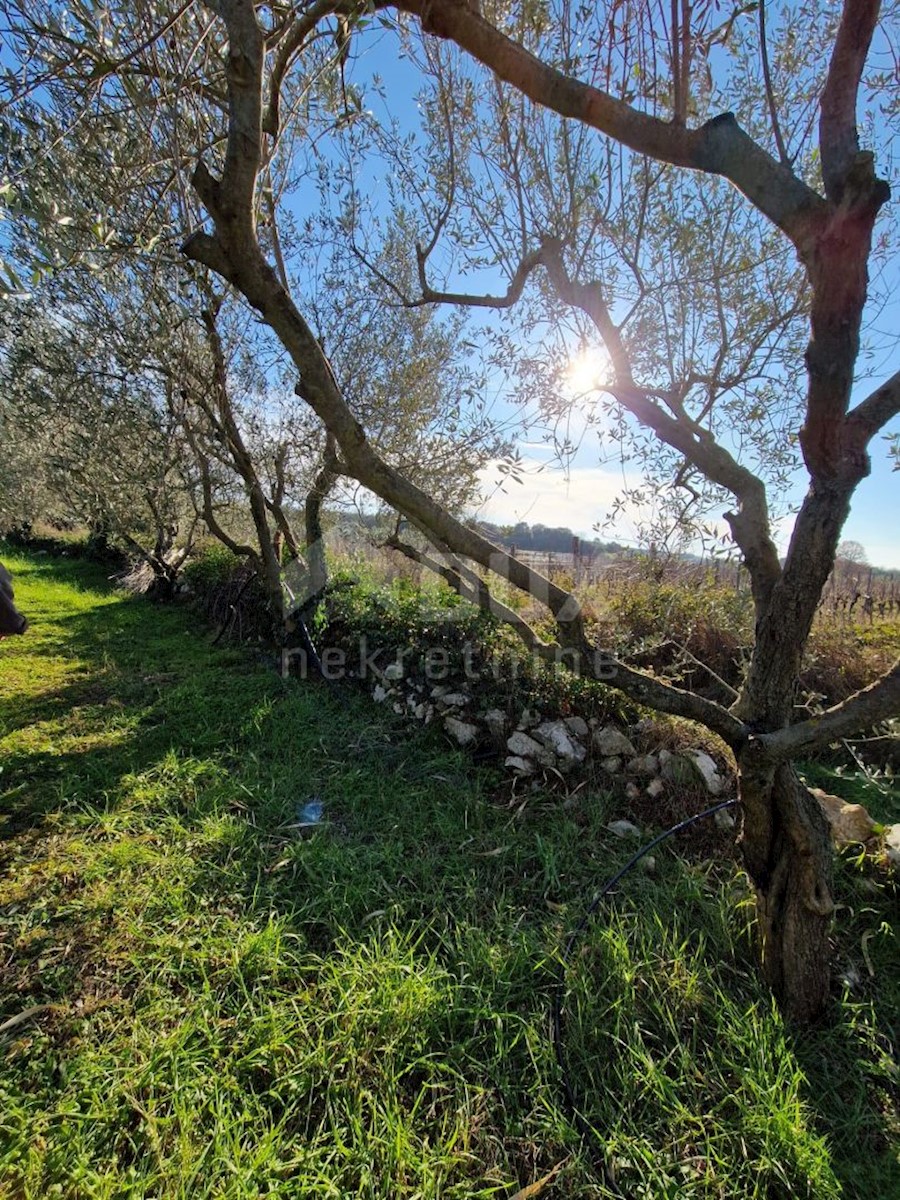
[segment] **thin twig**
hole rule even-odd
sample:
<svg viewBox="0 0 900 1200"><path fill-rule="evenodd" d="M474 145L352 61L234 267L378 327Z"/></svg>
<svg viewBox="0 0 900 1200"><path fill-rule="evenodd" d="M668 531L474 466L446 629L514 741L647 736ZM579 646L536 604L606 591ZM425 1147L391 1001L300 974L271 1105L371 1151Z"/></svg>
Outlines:
<svg viewBox="0 0 900 1200"><path fill-rule="evenodd" d="M767 102L771 118L773 131L780 160L785 166L792 166L782 135L775 102L767 46L765 4L765 0L759 0L759 20L761 56Z"/></svg>

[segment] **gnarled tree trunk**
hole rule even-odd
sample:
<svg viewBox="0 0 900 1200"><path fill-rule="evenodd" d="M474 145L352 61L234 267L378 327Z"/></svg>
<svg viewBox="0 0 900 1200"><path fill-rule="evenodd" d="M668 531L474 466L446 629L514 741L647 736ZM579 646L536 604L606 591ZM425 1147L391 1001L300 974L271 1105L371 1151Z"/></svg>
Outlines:
<svg viewBox="0 0 900 1200"><path fill-rule="evenodd" d="M831 891L831 844L825 817L815 799L802 784L791 764L742 763L739 758L740 798L744 817L741 844L745 866L756 891L758 930L762 971L786 1018L804 1023L820 1018L828 1000L830 981L829 927L833 906Z"/></svg>

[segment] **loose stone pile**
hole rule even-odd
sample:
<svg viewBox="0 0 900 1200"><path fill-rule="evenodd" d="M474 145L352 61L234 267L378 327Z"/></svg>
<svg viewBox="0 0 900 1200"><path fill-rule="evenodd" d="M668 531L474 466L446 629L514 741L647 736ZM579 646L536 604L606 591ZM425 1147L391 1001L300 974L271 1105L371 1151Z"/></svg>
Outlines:
<svg viewBox="0 0 900 1200"><path fill-rule="evenodd" d="M628 731L581 716L549 717L532 708L525 707L512 716L498 707L483 708L467 680L435 685L408 675L400 660L383 669L371 694L376 702L389 704L394 712L427 724L439 720L448 736L461 748L492 746L513 778L538 780L549 772L568 778L590 761L622 786L627 799L662 797L668 788L691 787L705 791L711 798L728 799L734 782L707 752L699 748L681 749L675 753L661 746L650 752L638 751L633 739L645 745L655 723L643 720ZM890 864L900 869L900 823L883 830L861 805L850 804L819 789L812 789L827 819L836 847L852 844L881 845ZM725 830L735 827L735 817L726 809L716 814L716 824ZM639 836L641 831L629 821L619 821L618 836Z"/></svg>

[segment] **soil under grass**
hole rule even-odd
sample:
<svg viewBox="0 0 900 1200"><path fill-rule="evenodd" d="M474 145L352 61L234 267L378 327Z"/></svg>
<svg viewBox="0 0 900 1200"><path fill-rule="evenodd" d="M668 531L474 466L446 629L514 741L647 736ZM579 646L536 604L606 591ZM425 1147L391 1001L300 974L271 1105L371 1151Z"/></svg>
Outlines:
<svg viewBox="0 0 900 1200"><path fill-rule="evenodd" d="M548 1015L561 943L601 882L635 849L606 832L614 801L591 791L563 810L559 797L537 792L509 807L496 775L446 747L438 730L412 728L348 687L282 680L244 651L212 649L185 611L160 608L110 590L99 567L73 560L5 555L33 630L0 648L0 1024L36 1009L0 1034L0 1195L7 1197L377 1197L392 1200L507 1196L560 1167L541 1194L574 1199L615 1195L598 1163L598 1144L583 1145L562 1105ZM756 976L751 947L752 906L734 863L684 861L670 848L657 851L655 872L635 871L581 939L572 965L566 1029L573 1084L624 1194L652 1198L892 1197L900 1194L900 963L897 892L882 871L846 857L840 864L834 1014L829 1027L797 1036L784 1028ZM326 822L316 829L300 828L298 813L313 796L322 800Z"/></svg>

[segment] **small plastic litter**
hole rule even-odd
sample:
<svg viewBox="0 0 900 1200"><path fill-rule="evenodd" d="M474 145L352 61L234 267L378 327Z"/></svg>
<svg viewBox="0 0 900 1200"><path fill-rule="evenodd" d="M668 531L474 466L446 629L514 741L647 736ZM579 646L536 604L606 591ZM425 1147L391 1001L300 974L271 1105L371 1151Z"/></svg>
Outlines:
<svg viewBox="0 0 900 1200"><path fill-rule="evenodd" d="M323 823L323 803L319 797L313 796L304 804L297 804L297 822L299 827L306 828L317 826Z"/></svg>

